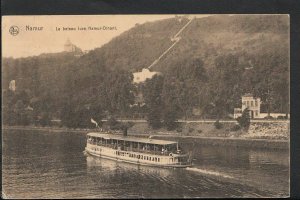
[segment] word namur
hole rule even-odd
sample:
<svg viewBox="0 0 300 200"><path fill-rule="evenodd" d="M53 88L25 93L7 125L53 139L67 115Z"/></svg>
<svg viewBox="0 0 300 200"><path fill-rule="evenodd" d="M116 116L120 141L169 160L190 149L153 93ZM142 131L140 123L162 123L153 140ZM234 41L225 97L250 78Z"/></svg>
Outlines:
<svg viewBox="0 0 300 200"><path fill-rule="evenodd" d="M39 27L26 25L25 30L28 31L42 31L43 29L43 27Z"/></svg>

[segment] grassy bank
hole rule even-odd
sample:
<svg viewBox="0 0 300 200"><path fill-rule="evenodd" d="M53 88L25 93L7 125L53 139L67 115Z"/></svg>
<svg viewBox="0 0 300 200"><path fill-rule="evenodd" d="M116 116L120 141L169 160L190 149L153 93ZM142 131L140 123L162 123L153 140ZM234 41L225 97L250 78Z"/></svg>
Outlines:
<svg viewBox="0 0 300 200"><path fill-rule="evenodd" d="M169 131L164 128L154 130L149 127L147 123L137 123L132 127L128 130L129 134L142 134L161 135L184 136L208 137L225 138L234 138L257 139L280 140L289 140L289 121L275 122L257 122L255 121L250 123L250 127L247 131L242 129L234 130L235 125L236 127L236 122L221 123L221 127L216 128L214 122L180 122L175 130Z"/></svg>

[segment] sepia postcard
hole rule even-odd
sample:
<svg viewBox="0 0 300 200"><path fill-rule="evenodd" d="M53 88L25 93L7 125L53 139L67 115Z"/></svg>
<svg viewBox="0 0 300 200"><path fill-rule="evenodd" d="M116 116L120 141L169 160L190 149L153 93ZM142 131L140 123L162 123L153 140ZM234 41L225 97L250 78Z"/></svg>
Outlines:
<svg viewBox="0 0 300 200"><path fill-rule="evenodd" d="M99 198L104 199L133 198L255 198L268 197L277 198L290 196L290 16L285 14L232 14L142 15L44 15L2 16L2 197L6 199Z"/></svg>

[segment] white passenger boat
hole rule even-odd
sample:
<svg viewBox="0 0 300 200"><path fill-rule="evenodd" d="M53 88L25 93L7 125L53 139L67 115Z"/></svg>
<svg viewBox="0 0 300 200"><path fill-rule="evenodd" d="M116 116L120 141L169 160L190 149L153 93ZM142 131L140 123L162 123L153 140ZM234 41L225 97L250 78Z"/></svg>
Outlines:
<svg viewBox="0 0 300 200"><path fill-rule="evenodd" d="M180 168L191 166L191 161L192 159L190 153L184 153L182 149L179 146L178 142L145 138L136 137L113 134L109 133L97 132L87 133L87 144L85 150L85 152L91 155L104 158L132 163L141 165L145 165L165 167L182 167Z"/></svg>

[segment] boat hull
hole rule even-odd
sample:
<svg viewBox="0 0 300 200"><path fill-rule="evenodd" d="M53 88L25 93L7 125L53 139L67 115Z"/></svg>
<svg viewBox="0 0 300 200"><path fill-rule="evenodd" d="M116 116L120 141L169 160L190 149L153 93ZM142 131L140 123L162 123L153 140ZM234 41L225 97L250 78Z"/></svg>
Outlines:
<svg viewBox="0 0 300 200"><path fill-rule="evenodd" d="M182 156L176 156L170 155L166 156L160 155L147 154L138 152L124 151L109 148L95 145L90 145L89 143L85 149L85 153L86 153L90 155L107 159L139 165L151 166L169 168L183 168L190 167L192 164L189 162L178 162L178 158L186 157L184 155Z"/></svg>

